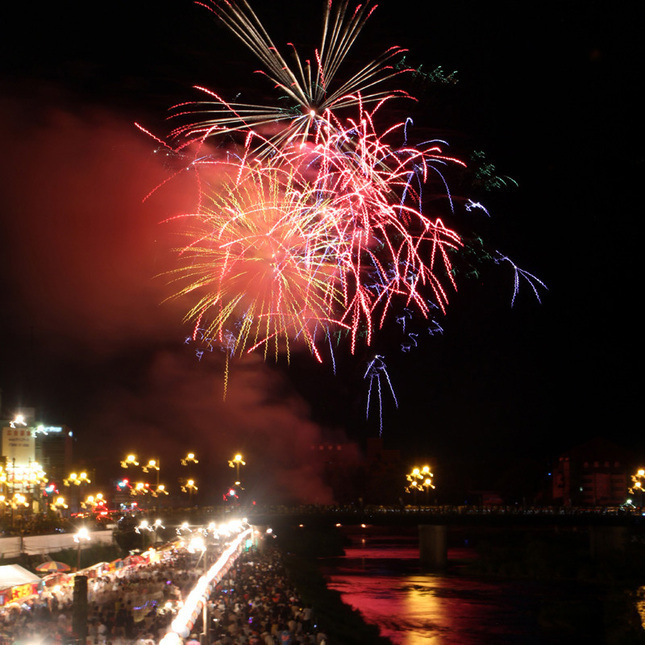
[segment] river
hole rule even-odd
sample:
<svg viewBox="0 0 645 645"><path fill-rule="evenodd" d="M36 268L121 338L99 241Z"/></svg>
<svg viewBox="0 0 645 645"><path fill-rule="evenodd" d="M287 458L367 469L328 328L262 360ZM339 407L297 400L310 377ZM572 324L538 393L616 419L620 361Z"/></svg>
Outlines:
<svg viewBox="0 0 645 645"><path fill-rule="evenodd" d="M420 568L416 532L402 535L383 534L368 527L361 531L352 531L347 535L351 542L346 548L345 557L325 559L323 567L329 587L340 592L344 602L359 610L366 621L379 627L381 633L397 645L536 645L578 642L603 643L602 598L592 589L577 583L497 580L472 576L465 573L465 563L476 555L467 545L448 550L450 564L447 574L427 573Z"/></svg>

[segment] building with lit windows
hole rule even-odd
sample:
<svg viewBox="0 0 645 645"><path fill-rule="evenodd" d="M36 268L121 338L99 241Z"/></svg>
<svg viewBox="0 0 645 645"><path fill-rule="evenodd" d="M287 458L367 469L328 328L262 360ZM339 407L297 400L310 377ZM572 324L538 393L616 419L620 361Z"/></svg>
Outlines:
<svg viewBox="0 0 645 645"><path fill-rule="evenodd" d="M559 456L553 470L553 501L564 506L618 506L626 501L629 483L630 455L614 444L601 438L596 438Z"/></svg>
<svg viewBox="0 0 645 645"><path fill-rule="evenodd" d="M65 426L46 426L35 422L34 410L30 407L20 411L10 420L2 420L2 459L0 463L0 480L2 487L0 495L4 495L4 499L10 500L17 495L25 496L34 507L38 511L44 485L47 481L61 484L72 463L72 431Z"/></svg>

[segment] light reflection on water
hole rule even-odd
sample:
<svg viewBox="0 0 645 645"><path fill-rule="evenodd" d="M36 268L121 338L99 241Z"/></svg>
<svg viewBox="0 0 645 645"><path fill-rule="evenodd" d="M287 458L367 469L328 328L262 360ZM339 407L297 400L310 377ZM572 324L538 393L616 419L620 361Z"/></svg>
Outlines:
<svg viewBox="0 0 645 645"><path fill-rule="evenodd" d="M637 599L636 604L636 608L640 618L641 624L645 630L645 586L642 586L637 589L636 596Z"/></svg>
<svg viewBox="0 0 645 645"><path fill-rule="evenodd" d="M484 580L458 575L440 575L420 572L415 538L390 540L382 537L375 539L359 535L354 546L347 548L345 557L327 561L325 567L330 587L340 592L344 602L359 610L367 622L377 625L382 633L397 645L533 645L558 642L544 638L540 631L536 616L537 595L544 591L541 585L536 586L531 583L512 583ZM451 560L464 558L472 554L466 550L451 550L448 555Z"/></svg>

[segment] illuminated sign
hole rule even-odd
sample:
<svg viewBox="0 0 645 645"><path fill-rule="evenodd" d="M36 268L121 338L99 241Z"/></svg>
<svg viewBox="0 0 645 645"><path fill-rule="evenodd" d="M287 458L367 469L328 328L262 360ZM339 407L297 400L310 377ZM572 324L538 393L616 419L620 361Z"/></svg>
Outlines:
<svg viewBox="0 0 645 645"><path fill-rule="evenodd" d="M2 454L6 458L8 466L12 464L19 466L27 466L35 460L35 439L31 429L27 427L4 427L2 430Z"/></svg>
<svg viewBox="0 0 645 645"><path fill-rule="evenodd" d="M37 594L37 583L29 583L14 587L10 590L9 597L11 602L26 598L31 596Z"/></svg>
<svg viewBox="0 0 645 645"><path fill-rule="evenodd" d="M63 432L63 428L58 426L44 426L40 425L34 429L35 434L59 434Z"/></svg>

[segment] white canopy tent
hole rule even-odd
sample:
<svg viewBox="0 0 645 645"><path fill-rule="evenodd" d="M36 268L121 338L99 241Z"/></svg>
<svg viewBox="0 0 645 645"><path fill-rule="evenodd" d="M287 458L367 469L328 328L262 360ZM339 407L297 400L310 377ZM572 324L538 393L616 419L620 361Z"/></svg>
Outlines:
<svg viewBox="0 0 645 645"><path fill-rule="evenodd" d="M0 589L7 589L12 587L42 581L39 576L16 564L0 566Z"/></svg>

